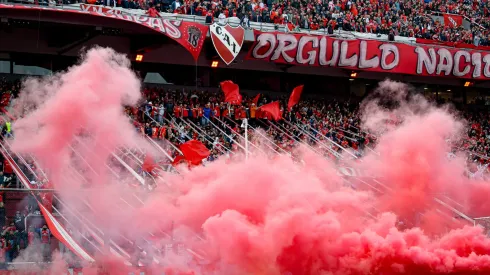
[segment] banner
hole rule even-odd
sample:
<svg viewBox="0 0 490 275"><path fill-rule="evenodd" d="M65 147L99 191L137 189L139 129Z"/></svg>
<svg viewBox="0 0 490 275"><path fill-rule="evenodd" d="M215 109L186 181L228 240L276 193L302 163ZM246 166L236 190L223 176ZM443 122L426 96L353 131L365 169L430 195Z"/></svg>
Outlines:
<svg viewBox="0 0 490 275"><path fill-rule="evenodd" d="M451 14L443 14L444 21L444 25L446 26L453 27L457 27L462 25L463 21L463 16L459 15Z"/></svg>
<svg viewBox="0 0 490 275"><path fill-rule="evenodd" d="M109 8L108 8L104 6L92 5L84 4L80 4L80 7L82 11L93 12L101 13L118 14L122 14L122 11L120 10Z"/></svg>
<svg viewBox="0 0 490 275"><path fill-rule="evenodd" d="M426 76L445 76L485 80L490 78L490 53L471 50L454 49L424 45L410 45L406 44L373 40L347 40L330 37L305 34L295 34L275 32L266 33L254 30L255 41L249 51L247 59L270 61L284 64L343 68L351 70L361 70L385 73L393 73Z"/></svg>
<svg viewBox="0 0 490 275"><path fill-rule="evenodd" d="M243 27L240 25L236 27L233 27L227 24L223 26L217 23L210 26L210 35L215 49L224 62L228 65L236 58L241 49L244 42L245 31Z"/></svg>
<svg viewBox="0 0 490 275"><path fill-rule="evenodd" d="M135 23L149 28L167 36L180 44L190 52L196 61L200 53L209 28L208 26L193 22L187 22L179 20L172 20L142 16L117 13L105 13L102 9L88 10L69 10L53 7L31 6L7 4L0 4L0 9L33 10L51 11L58 12L84 14L91 14L89 15L111 18Z"/></svg>

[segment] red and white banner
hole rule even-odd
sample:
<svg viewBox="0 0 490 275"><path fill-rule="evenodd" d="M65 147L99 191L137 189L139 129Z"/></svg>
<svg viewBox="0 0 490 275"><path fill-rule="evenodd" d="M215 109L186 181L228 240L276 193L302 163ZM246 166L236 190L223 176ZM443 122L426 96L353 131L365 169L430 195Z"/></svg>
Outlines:
<svg viewBox="0 0 490 275"><path fill-rule="evenodd" d="M234 60L240 51L242 47L244 40L245 31L242 26L232 27L229 25L222 26L216 23L210 26L210 33L213 44L217 52L224 62L228 65Z"/></svg>
<svg viewBox="0 0 490 275"><path fill-rule="evenodd" d="M104 6L92 5L84 4L80 4L80 7L82 11L95 12L99 13L118 14L122 14L122 11L120 10L109 8Z"/></svg>
<svg viewBox="0 0 490 275"><path fill-rule="evenodd" d="M106 13L101 10L70 10L53 7L31 6L8 4L0 4L0 9L33 10L51 11L68 13L85 14L127 21L142 25L167 36L179 43L191 53L196 61L201 51L209 28L208 26L193 22L188 22L177 20L172 20L142 16L117 13Z"/></svg>
<svg viewBox="0 0 490 275"><path fill-rule="evenodd" d="M411 45L400 43L386 42L374 40L362 40L356 39L350 40L338 39L330 37L305 34L295 34L276 32L267 33L254 30L255 41L248 54L247 59L270 61L284 64L343 68L351 70L361 70L385 73L393 73L426 76L445 76L474 79L490 79L490 53L471 50L456 49L424 45Z"/></svg>
<svg viewBox="0 0 490 275"><path fill-rule="evenodd" d="M444 21L444 25L446 26L453 27L457 27L462 25L463 23L463 16L459 15L449 14L443 14Z"/></svg>

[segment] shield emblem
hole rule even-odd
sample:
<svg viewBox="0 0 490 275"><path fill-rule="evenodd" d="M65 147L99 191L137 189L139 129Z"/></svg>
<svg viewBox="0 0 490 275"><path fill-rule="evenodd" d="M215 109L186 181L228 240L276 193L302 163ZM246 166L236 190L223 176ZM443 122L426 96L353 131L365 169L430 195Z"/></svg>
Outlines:
<svg viewBox="0 0 490 275"><path fill-rule="evenodd" d="M210 26L210 32L212 41L215 48L217 52L224 62L228 65L236 58L242 47L244 40L245 29L241 26L233 27L229 25L220 25L215 23Z"/></svg>

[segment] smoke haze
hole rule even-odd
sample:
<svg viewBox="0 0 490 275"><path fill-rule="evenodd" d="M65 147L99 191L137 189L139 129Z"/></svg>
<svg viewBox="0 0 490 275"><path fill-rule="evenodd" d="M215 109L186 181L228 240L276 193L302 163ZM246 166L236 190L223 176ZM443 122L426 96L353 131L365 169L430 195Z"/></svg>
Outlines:
<svg viewBox="0 0 490 275"><path fill-rule="evenodd" d="M344 179L337 172L337 165L305 149L298 149L303 164L292 161L287 155L274 158L257 154L248 159L220 160L179 175L167 174L155 191L135 208L121 202L143 195L128 186L135 178L123 170L117 178L106 165L115 162L112 153L123 147L152 148L139 137L124 113L123 105L136 105L141 98L140 82L130 68L130 61L110 49L94 48L87 52L80 63L65 72L45 79L27 81L18 103L16 115L21 118L14 123L15 139L11 148L22 155L32 154L45 170L67 207L80 210L104 233L116 242L128 237L165 266L152 265L151 270L171 274L214 274L233 275L252 274L277 275L289 272L293 274L434 274L490 272L490 241L483 230L457 218L437 201L451 198L461 203L463 212L472 215L489 215L489 182L470 180L464 176L465 162L463 157L448 159L447 154L451 149L448 139L459 140L466 124L457 118L448 107L436 108L421 97L409 95L409 87L402 83L387 81L381 83L375 95L361 105L363 129L378 134L378 145L361 160L346 164L376 176L376 178ZM170 235L189 249L205 258L206 266L201 268L192 257L168 252L164 258L157 251L172 241ZM112 274L128 274L123 260L99 253L96 259ZM84 199L94 211L81 210ZM353 189L352 185L373 187L378 191L368 188ZM94 274L94 268L88 266L85 273ZM83 229L85 224L72 221Z"/></svg>

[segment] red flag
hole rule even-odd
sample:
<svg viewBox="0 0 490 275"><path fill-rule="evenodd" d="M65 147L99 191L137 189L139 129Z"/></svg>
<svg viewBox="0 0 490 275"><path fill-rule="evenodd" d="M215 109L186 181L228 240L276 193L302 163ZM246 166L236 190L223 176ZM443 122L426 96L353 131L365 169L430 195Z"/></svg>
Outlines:
<svg viewBox="0 0 490 275"><path fill-rule="evenodd" d="M174 159L172 165L175 166L186 162L185 157L182 155L177 155Z"/></svg>
<svg viewBox="0 0 490 275"><path fill-rule="evenodd" d="M11 94L9 93L5 93L3 94L2 95L0 101L0 106L3 107L8 106L10 104Z"/></svg>
<svg viewBox="0 0 490 275"><path fill-rule="evenodd" d="M253 100L252 103L254 103L257 107L258 103L258 102L260 98L261 94L257 94Z"/></svg>
<svg viewBox="0 0 490 275"><path fill-rule="evenodd" d="M181 150L184 156L185 160L187 160L190 164L197 165L201 163L203 159L207 158L210 154L210 152L202 142L195 140L190 140L180 146L180 150Z"/></svg>
<svg viewBox="0 0 490 275"><path fill-rule="evenodd" d="M271 115L274 120L279 120L282 118L282 114L280 108L279 101L275 101L261 106L259 109L260 110L263 112L265 112Z"/></svg>
<svg viewBox="0 0 490 275"><path fill-rule="evenodd" d="M231 81L232 80L228 80L220 83L221 90L222 90L225 96L225 102L227 102L233 104L237 104L237 105L242 103L242 97L239 92L239 86Z"/></svg>
<svg viewBox="0 0 490 275"><path fill-rule="evenodd" d="M443 14L444 21L444 25L450 27L457 27L463 24L463 16L459 15L449 14Z"/></svg>
<svg viewBox="0 0 490 275"><path fill-rule="evenodd" d="M288 103L288 110L292 110L290 109L299 102L303 89L304 85L301 85L294 88L290 96Z"/></svg>
<svg viewBox="0 0 490 275"><path fill-rule="evenodd" d="M154 161L152 157L147 154L145 157L144 161L142 165L143 172L144 171L150 173L151 173L156 166L157 166Z"/></svg>

